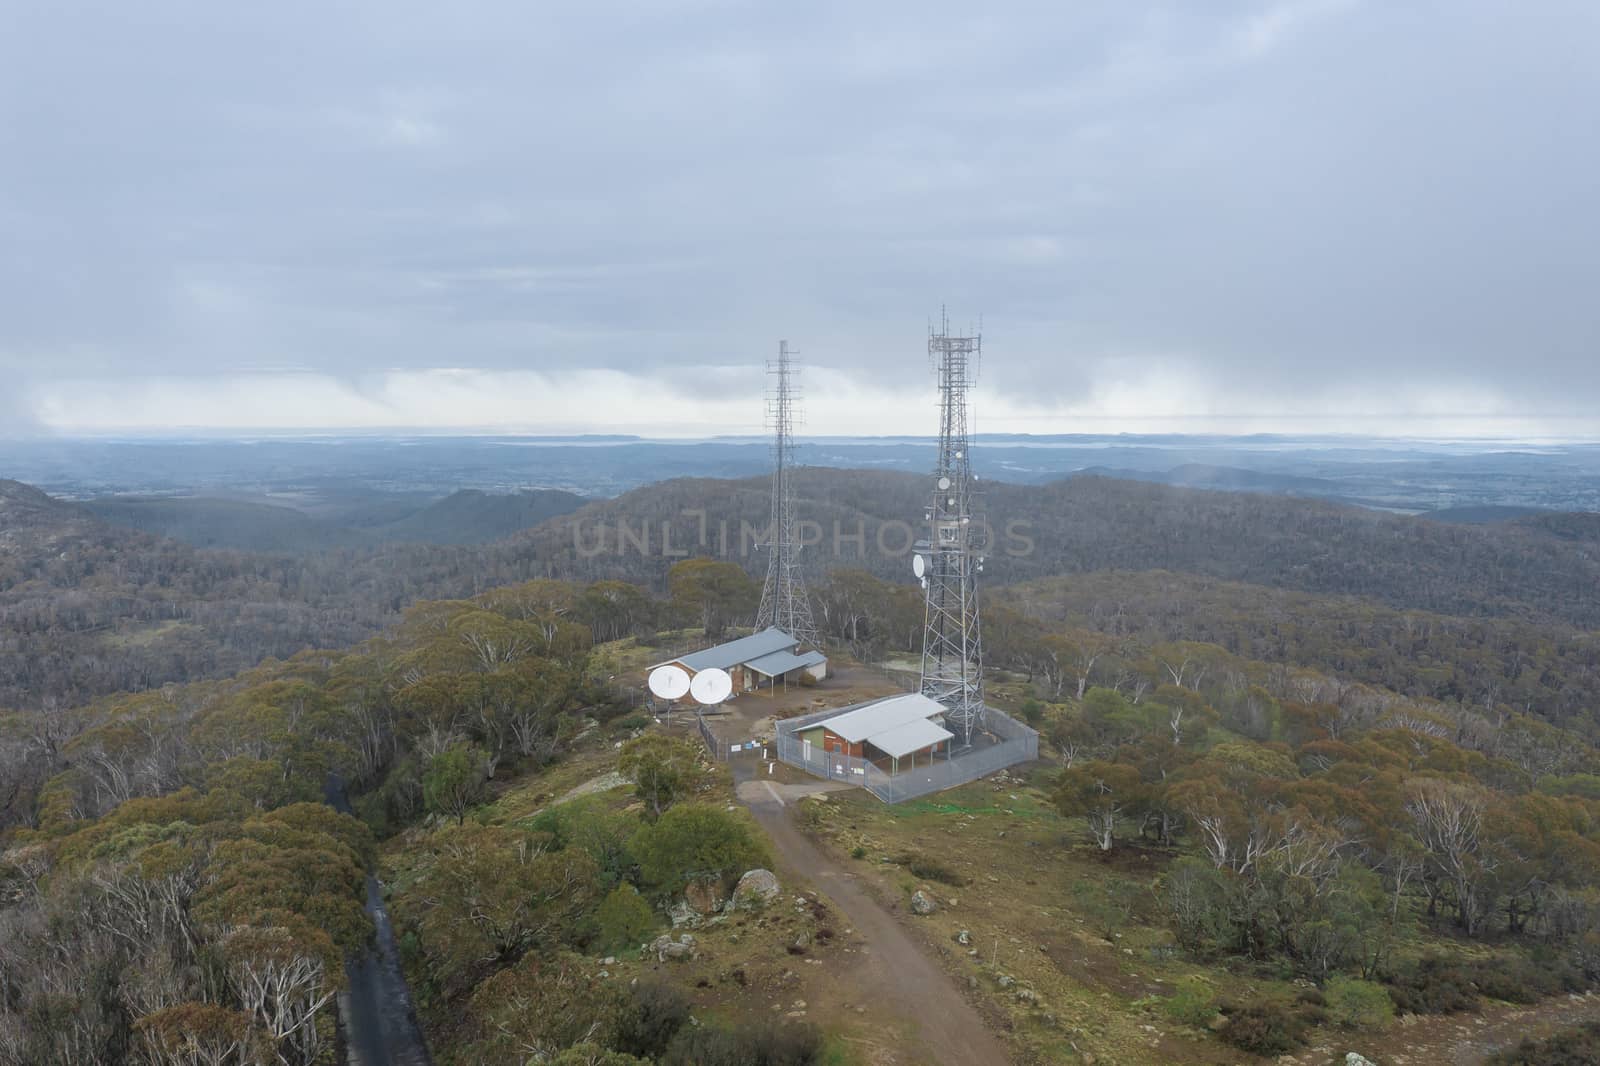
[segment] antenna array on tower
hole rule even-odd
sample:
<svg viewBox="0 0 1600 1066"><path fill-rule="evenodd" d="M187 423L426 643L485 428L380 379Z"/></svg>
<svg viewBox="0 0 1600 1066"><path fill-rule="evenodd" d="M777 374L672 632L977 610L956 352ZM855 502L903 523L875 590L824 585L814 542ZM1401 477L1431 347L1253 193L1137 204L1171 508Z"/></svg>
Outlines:
<svg viewBox="0 0 1600 1066"><path fill-rule="evenodd" d="M981 353L981 336L950 336L948 318L942 315L938 332L930 331L928 351L939 381L941 422L934 485L925 517L929 523L929 538L918 545L921 560L917 568L925 589L925 624L920 691L946 706L946 720L961 737L963 746L971 746L974 730L981 726L984 708L980 622L975 576L982 570L985 528L976 508L970 460L967 396Z"/></svg>
<svg viewBox="0 0 1600 1066"><path fill-rule="evenodd" d="M798 413L799 390L791 379L797 374L787 342L780 341L778 358L767 365L774 380L767 402L768 427L773 431L772 517L768 533L769 565L757 618L757 630L773 626L798 639L802 647L818 648L818 636L800 569L800 549L795 530L795 504L791 479L794 454L793 432Z"/></svg>

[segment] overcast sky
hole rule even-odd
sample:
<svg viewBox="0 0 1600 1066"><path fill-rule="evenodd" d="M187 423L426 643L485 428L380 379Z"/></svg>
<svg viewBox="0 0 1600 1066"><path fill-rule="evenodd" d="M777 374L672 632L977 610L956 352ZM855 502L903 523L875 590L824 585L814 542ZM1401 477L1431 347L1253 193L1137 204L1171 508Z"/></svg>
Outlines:
<svg viewBox="0 0 1600 1066"><path fill-rule="evenodd" d="M400 3L0 1L0 432L230 427L408 427L701 433L758 431L763 362L786 336L806 360L808 432L932 431L925 330L944 302L961 323L982 315L985 343L977 428L1037 432L1246 429L1600 436L1600 4L1577 2L985 3Z"/></svg>

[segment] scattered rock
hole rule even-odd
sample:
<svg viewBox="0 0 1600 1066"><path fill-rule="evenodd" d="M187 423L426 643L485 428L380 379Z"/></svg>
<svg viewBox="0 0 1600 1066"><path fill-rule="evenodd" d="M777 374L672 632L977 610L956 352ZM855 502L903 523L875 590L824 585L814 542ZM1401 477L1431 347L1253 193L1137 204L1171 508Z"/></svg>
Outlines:
<svg viewBox="0 0 1600 1066"><path fill-rule="evenodd" d="M685 934L677 942L668 934L662 934L648 946L648 950L654 952L659 963L669 960L681 961L693 958L695 941L692 936Z"/></svg>
<svg viewBox="0 0 1600 1066"><path fill-rule="evenodd" d="M1015 984L1015 979L1006 974L1000 974L997 978L997 984L1002 989L1011 989Z"/></svg>
<svg viewBox="0 0 1600 1066"><path fill-rule="evenodd" d="M742 907L747 908L760 906L776 898L781 892L780 882L771 871L757 868L746 872L740 879L730 899L730 907L734 909Z"/></svg>
<svg viewBox="0 0 1600 1066"><path fill-rule="evenodd" d="M1345 1066L1377 1066L1372 1061L1355 1051L1351 1051L1346 1054L1345 1061Z"/></svg>
<svg viewBox="0 0 1600 1066"><path fill-rule="evenodd" d="M960 929L956 935L955 939L957 943L963 946L968 946L971 942L971 937L970 932L966 929Z"/></svg>
<svg viewBox="0 0 1600 1066"><path fill-rule="evenodd" d="M608 967L616 965L617 959L613 956L607 956L601 960L603 965Z"/></svg>
<svg viewBox="0 0 1600 1066"><path fill-rule="evenodd" d="M1038 1001L1038 997L1034 991L1026 988L1021 988L1015 994L1015 998L1024 1004L1030 1006L1036 1005Z"/></svg>
<svg viewBox="0 0 1600 1066"><path fill-rule="evenodd" d="M933 914L937 909L938 905L932 896L920 889L911 896L910 907L913 913L924 916Z"/></svg>
<svg viewBox="0 0 1600 1066"><path fill-rule="evenodd" d="M695 927L701 923L701 916L685 901L679 900L666 912L674 929L683 926Z"/></svg>

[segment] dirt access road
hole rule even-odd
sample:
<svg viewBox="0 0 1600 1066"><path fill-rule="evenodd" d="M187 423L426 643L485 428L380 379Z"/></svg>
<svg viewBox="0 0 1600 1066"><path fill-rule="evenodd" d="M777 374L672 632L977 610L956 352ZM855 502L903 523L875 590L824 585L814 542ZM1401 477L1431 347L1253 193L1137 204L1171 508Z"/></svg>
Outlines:
<svg viewBox="0 0 1600 1066"><path fill-rule="evenodd" d="M920 949L888 910L871 897L845 868L825 854L795 827L790 806L780 790L754 775L758 762L749 759L733 761L739 796L771 838L780 863L790 875L808 879L828 897L870 947L863 964L837 974L854 985L860 1002L890 1001L897 1016L913 1020L924 1047L910 1060L952 1066L1008 1066L1010 1059L1001 1041L988 1029L979 1013L963 998L948 976Z"/></svg>

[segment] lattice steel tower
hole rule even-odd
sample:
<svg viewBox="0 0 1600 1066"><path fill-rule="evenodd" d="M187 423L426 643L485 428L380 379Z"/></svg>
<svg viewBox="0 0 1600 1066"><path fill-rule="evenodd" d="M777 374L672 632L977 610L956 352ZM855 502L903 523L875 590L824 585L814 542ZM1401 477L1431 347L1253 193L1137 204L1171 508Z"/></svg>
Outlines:
<svg viewBox="0 0 1600 1066"><path fill-rule="evenodd" d="M768 371L774 380L767 399L767 422L774 435L771 499L772 513L768 535L769 565L757 618L757 630L773 626L798 639L803 648L818 648L818 636L802 575L799 558L801 547L795 535L795 505L791 478L794 454L793 430L798 416L799 391L791 379L797 374L787 342L780 341L778 359L768 362Z"/></svg>
<svg viewBox="0 0 1600 1066"><path fill-rule="evenodd" d="M946 718L964 746L970 746L984 715L980 619L975 578L982 568L987 530L976 507L969 453L967 391L974 381L981 350L981 336L951 336L947 316L942 315L938 333L931 330L927 349L939 381L941 419L933 493L925 516L929 523L929 538L917 545L923 561L917 566L925 588L925 624L920 691L946 706Z"/></svg>

